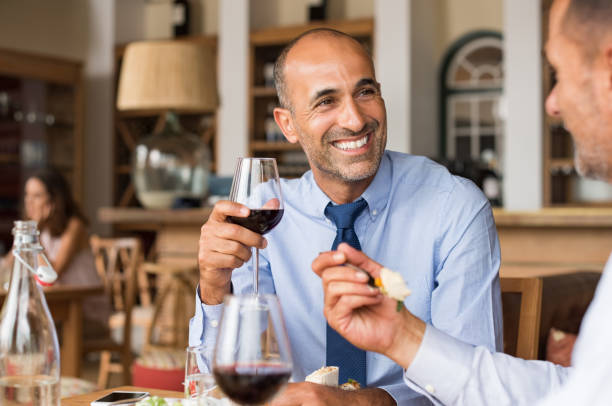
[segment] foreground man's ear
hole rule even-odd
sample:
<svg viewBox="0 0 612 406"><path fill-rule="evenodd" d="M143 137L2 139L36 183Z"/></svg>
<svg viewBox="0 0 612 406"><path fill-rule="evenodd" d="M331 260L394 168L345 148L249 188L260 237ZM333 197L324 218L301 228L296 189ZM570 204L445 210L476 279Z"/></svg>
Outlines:
<svg viewBox="0 0 612 406"><path fill-rule="evenodd" d="M293 118L291 111L285 108L277 107L273 112L275 120L278 125L283 133L285 137L289 142L294 143L298 142L298 135L295 129Z"/></svg>

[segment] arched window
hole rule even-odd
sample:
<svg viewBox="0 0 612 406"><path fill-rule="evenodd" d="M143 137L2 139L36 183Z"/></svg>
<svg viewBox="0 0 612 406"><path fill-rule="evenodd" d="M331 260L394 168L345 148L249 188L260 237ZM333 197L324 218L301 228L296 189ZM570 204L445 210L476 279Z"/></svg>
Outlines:
<svg viewBox="0 0 612 406"><path fill-rule="evenodd" d="M441 102L440 153L442 157L452 160L463 161L474 161L495 159L494 165L498 171L501 167L500 161L503 157L503 127L498 113L500 99L502 95L503 75L502 59L503 55L501 33L485 31L479 31L463 36L451 46L444 59L440 76Z"/></svg>

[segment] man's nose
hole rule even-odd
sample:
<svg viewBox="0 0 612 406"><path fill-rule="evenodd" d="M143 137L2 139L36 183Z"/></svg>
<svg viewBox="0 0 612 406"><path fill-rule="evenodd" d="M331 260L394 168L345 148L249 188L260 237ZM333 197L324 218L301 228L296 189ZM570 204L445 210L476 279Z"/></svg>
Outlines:
<svg viewBox="0 0 612 406"><path fill-rule="evenodd" d="M348 129L354 132L358 132L363 129L366 122L362 113L359 107L351 97L344 105L340 114L338 118L338 124L340 127Z"/></svg>
<svg viewBox="0 0 612 406"><path fill-rule="evenodd" d="M553 117L560 117L560 110L558 105L557 90L557 86L555 85L549 94L547 98L545 103L545 107L547 114Z"/></svg>

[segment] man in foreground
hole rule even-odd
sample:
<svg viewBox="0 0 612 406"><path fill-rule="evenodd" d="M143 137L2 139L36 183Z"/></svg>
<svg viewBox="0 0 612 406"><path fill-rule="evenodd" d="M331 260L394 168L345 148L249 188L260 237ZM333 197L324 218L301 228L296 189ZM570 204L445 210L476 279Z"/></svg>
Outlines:
<svg viewBox="0 0 612 406"><path fill-rule="evenodd" d="M381 267L362 253L342 244L339 251L324 253L313 262L313 270L322 277L325 294L325 314L331 326L357 346L387 355L405 369L405 383L425 394L436 404L461 405L533 405L540 399L539 405L612 405L612 332L610 313L612 305L612 260L609 260L594 299L584 319L572 358L573 368L563 368L544 361L527 361L464 343L446 334L404 309L400 312L395 312L395 301L370 290L350 268L338 266L348 261L377 275ZM563 118L575 141L577 170L582 175L612 182L612 2L608 0L555 0L550 13L550 26L546 54L551 64L557 71L557 83L546 100L546 109L549 115Z"/></svg>
<svg viewBox="0 0 612 406"><path fill-rule="evenodd" d="M442 167L424 158L386 151L386 110L371 58L357 41L343 33L325 29L311 31L292 42L279 57L275 70L276 86L281 106L274 111L276 120L289 142L301 144L312 169L298 180L282 180L285 213L279 225L264 237L227 221L227 216L247 216L248 208L226 201L217 204L201 232L199 255L200 283L195 316L190 323L190 344L212 343L216 337L224 294L252 294L252 270L249 261L252 246L261 248L259 285L260 293L275 293L280 300L294 356L293 383L274 401L273 405L319 404L336 405L363 404L386 405L430 402L404 384L402 369L386 357L355 348L327 326L323 313L323 295L319 279L310 269L313 258L345 240L380 261L390 264L413 288L414 294L405 303L412 312L454 337L493 350L501 346L501 320L498 272L499 247L490 207L483 195L471 182L452 176ZM323 365L340 366L340 384L351 378L359 381L364 389L352 392L300 381Z"/></svg>

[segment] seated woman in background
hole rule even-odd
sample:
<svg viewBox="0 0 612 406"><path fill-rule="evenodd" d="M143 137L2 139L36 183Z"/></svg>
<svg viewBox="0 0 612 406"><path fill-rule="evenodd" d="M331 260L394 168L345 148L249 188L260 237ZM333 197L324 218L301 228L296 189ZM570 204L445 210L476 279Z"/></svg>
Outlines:
<svg viewBox="0 0 612 406"><path fill-rule="evenodd" d="M74 200L68 184L64 177L57 171L50 169L43 169L28 178L25 185L24 207L26 219L37 221L40 234L40 241L48 258L59 275L55 285L99 285L101 282L96 270L92 253L90 248L87 228L88 222L78 205ZM88 327L84 331L88 335L96 336L108 330L108 319L111 309L109 299L105 296L99 296L86 299L83 304L83 314Z"/></svg>

